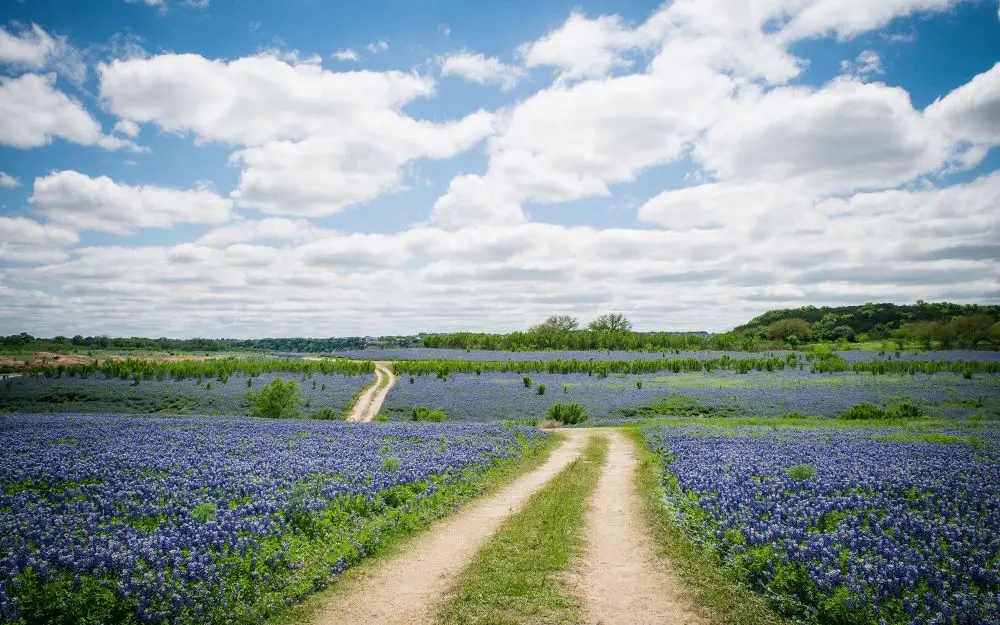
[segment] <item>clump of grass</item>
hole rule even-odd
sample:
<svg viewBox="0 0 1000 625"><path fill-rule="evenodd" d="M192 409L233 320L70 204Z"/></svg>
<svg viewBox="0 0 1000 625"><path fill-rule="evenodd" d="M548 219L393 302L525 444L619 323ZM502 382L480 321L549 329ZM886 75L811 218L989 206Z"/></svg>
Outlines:
<svg viewBox="0 0 1000 625"><path fill-rule="evenodd" d="M793 481L801 481L815 477L817 473L816 467L810 464L801 464L789 468L786 473Z"/></svg>
<svg viewBox="0 0 1000 625"><path fill-rule="evenodd" d="M556 403L549 407L548 416L549 419L565 425L569 425L581 423L588 418L586 411L581 405L575 403L567 404Z"/></svg>

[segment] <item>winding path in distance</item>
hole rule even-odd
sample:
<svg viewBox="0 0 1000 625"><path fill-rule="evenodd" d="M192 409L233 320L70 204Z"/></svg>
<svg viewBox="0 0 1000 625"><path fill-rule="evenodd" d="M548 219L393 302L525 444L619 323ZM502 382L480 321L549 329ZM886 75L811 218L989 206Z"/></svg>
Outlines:
<svg viewBox="0 0 1000 625"><path fill-rule="evenodd" d="M373 420L381 408L388 392L396 384L396 377L391 370L391 362L376 361L375 382L364 391L357 399L346 419L353 422L368 422Z"/></svg>

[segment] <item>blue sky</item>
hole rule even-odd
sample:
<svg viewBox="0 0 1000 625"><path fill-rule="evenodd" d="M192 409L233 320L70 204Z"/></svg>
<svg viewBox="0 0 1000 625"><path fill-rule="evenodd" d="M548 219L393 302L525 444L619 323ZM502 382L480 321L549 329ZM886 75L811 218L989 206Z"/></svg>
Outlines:
<svg viewBox="0 0 1000 625"><path fill-rule="evenodd" d="M967 302L1000 302L997 265L1000 141L1000 19L996 2L945 0L846 0L491 3L386 1L374 3L118 0L78 3L26 0L0 8L0 77L0 332L233 336L378 334L465 329L509 330L558 312L587 317L609 310L625 312L643 329L724 329L773 306L943 299Z"/></svg>

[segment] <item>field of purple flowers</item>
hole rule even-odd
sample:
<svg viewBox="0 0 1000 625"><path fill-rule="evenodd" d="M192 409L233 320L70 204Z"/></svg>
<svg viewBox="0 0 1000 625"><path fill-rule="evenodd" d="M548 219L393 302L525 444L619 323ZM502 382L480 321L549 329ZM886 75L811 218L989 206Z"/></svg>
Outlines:
<svg viewBox="0 0 1000 625"><path fill-rule="evenodd" d="M1000 613L1000 427L993 425L936 432L751 428L717 428L689 425L648 427L642 431L649 447L664 460L664 513L682 523L689 535L714 547L725 564L732 567L765 594L781 612L810 622L830 624L995 624Z"/></svg>
<svg viewBox="0 0 1000 625"><path fill-rule="evenodd" d="M429 360L516 361L568 359L605 361L643 359L648 360L674 358L708 360L728 356L735 359L773 355L786 356L792 351L776 351L764 353L753 353L733 351L703 350L692 351L680 350L654 351L577 351L569 350L547 351L523 351L519 352L433 348L419 348L377 349L367 349L336 352L331 355L345 358L369 360ZM847 350L833 352L851 363L876 359L972 361L1000 361L1000 351L942 350L917 352L909 351L893 351ZM804 359L807 352L794 352Z"/></svg>
<svg viewBox="0 0 1000 625"><path fill-rule="evenodd" d="M89 623L255 623L328 583L387 536L445 513L461 500L480 492L489 476L544 445L548 435L533 429L487 424L354 425L335 422L207 417L130 417L110 415L21 415L0 416L0 591L0 621L18 623L70 623L86 614Z"/></svg>
<svg viewBox="0 0 1000 625"><path fill-rule="evenodd" d="M583 374L531 374L529 387L523 384L523 376L512 373L453 374L440 379L433 376L402 376L388 396L383 411L392 418L406 418L415 407L443 408L450 419L464 421L526 420L543 419L553 403L577 403L589 410L589 423L612 420L623 421L657 415L647 408L688 408L689 413L754 416L781 416L794 411L807 416L834 417L857 403L894 404L907 402L919 405L928 416L943 418L1000 417L1000 376L985 373L969 379L950 373L906 375L811 374L795 368L782 371L741 374L730 372L609 376L605 378ZM543 394L538 393L540 384L545 386Z"/></svg>
<svg viewBox="0 0 1000 625"><path fill-rule="evenodd" d="M373 376L311 373L268 372L253 377L234 375L225 381L209 378L200 381L196 378L178 380L167 378L163 380L149 379L136 383L133 379L108 378L100 374L84 378L79 376L45 377L25 376L0 381L0 412L43 412L146 413L161 412L215 415L247 415L246 393L259 391L275 378L297 380L304 403L303 412L307 414L327 407L341 414L347 409L356 393L372 382Z"/></svg>

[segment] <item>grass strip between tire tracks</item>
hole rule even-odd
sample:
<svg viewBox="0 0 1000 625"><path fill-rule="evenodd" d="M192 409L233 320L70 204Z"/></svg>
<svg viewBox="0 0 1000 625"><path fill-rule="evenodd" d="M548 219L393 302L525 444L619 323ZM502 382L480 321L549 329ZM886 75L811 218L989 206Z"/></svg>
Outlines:
<svg viewBox="0 0 1000 625"><path fill-rule="evenodd" d="M607 437L596 435L591 437L583 453L533 496L523 509L508 519L460 576L453 593L439 612L440 622L458 625L488 624L492 625L542 623L551 624L580 622L581 605L560 577L583 548L584 515L601 473L607 447Z"/></svg>

